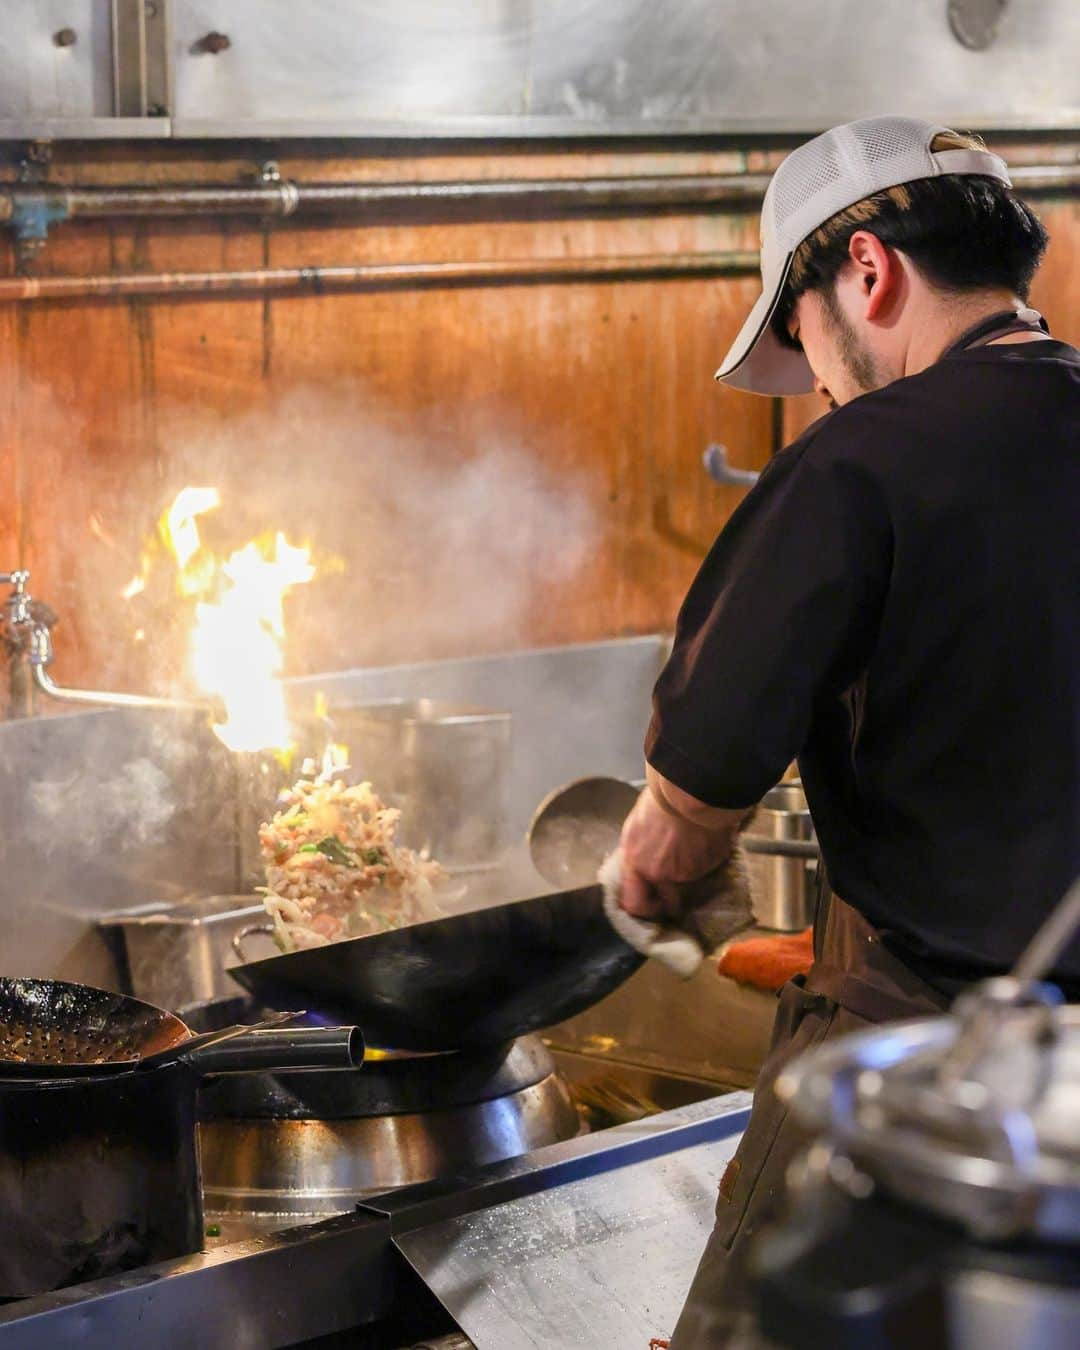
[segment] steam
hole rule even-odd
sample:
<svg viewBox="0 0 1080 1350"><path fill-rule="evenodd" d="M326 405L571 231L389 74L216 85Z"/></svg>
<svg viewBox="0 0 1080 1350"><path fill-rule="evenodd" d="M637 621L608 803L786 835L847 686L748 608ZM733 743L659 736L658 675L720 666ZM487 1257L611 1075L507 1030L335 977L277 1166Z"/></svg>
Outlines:
<svg viewBox="0 0 1080 1350"><path fill-rule="evenodd" d="M185 484L213 485L221 492L221 509L200 522L216 551L237 548L257 534L277 530L312 546L317 579L287 602L287 675L514 649L532 640L597 546L597 519L582 468L557 468L550 448L509 427L469 443L446 428L446 408L411 414L407 428L357 383L329 388L301 388L225 417L174 409L160 417L158 461L97 507L97 519L107 537L121 540L128 577L137 567L141 537L164 507ZM126 687L177 688L187 665L186 638L192 616L152 580L146 593L122 599L123 581L108 600L105 621L122 637ZM122 664L119 652L105 666Z"/></svg>
<svg viewBox="0 0 1080 1350"><path fill-rule="evenodd" d="M41 779L30 784L30 796L37 818L36 843L48 854L59 842L67 847L72 836L83 842L107 840L124 852L160 842L166 825L171 821L176 807L171 782L159 766L144 756L124 764L116 773L106 776L77 772L60 779Z"/></svg>

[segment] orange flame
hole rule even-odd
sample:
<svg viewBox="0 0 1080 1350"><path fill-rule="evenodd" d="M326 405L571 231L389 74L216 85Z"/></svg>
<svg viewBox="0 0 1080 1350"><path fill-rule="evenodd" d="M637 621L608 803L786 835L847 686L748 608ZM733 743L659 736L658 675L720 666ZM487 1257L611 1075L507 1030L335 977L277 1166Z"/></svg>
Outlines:
<svg viewBox="0 0 1080 1350"><path fill-rule="evenodd" d="M284 663L285 622L283 601L293 587L311 581L316 574L308 547L293 546L281 532L254 540L221 561L203 544L197 518L221 505L218 489L189 486L180 492L158 522L157 538L143 555L141 570L122 591L129 600L144 591L155 555L164 550L175 563L177 594L196 603L190 645L192 671L202 691L222 699L227 717L213 728L225 745L236 751L288 750L292 742L281 679Z"/></svg>

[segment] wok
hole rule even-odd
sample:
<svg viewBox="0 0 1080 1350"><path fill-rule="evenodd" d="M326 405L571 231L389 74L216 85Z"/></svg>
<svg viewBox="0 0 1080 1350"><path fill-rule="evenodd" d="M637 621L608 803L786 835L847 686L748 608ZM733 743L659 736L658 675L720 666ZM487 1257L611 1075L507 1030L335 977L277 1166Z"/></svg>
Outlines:
<svg viewBox="0 0 1080 1350"><path fill-rule="evenodd" d="M496 1044L549 1026L594 1005L630 977L645 960L614 932L603 912L601 888L595 884L255 961L231 968L229 972L262 1006L281 1009L304 1008L326 1019L356 1022L372 1044L404 1050L434 1052ZM233 942L243 962L243 938L266 925L239 933Z"/></svg>

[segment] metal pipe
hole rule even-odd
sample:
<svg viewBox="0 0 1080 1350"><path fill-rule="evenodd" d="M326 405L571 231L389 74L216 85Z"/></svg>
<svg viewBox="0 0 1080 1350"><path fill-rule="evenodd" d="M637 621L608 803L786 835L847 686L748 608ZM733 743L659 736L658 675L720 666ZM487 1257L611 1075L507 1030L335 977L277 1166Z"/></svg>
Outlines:
<svg viewBox="0 0 1080 1350"><path fill-rule="evenodd" d="M237 214L284 217L299 213L362 209L379 215L448 210L454 214L473 212L500 216L517 212L568 214L613 211L637 212L708 207L742 212L758 208L771 177L768 173L680 174L588 178L383 182L298 183L286 180L234 185L169 186L149 185L105 186L12 185L0 191L0 222L18 221L22 214L33 213L58 219ZM1010 170L1015 186L1024 193L1053 193L1080 190L1080 162L1058 164L1018 165Z"/></svg>
<svg viewBox="0 0 1080 1350"><path fill-rule="evenodd" d="M1080 190L1080 161L1070 163L1043 165L1018 165L1010 167L1009 173L1015 188L1020 195L1055 195L1059 193L1072 193Z"/></svg>
<svg viewBox="0 0 1080 1350"><path fill-rule="evenodd" d="M352 1070L363 1063L365 1050L363 1034L357 1026L314 1027L306 1026L254 1030L184 1055L200 1073L210 1075L257 1072L302 1072L312 1070Z"/></svg>
<svg viewBox="0 0 1080 1350"><path fill-rule="evenodd" d="M50 697L62 701L100 707L168 709L207 712L215 710L219 705L213 700L191 700L135 694L65 688L55 684L44 665L33 663L32 668L35 682L40 690Z"/></svg>
<svg viewBox="0 0 1080 1350"><path fill-rule="evenodd" d="M23 302L41 299L116 298L213 293L322 292L353 289L425 288L503 284L532 284L589 280L667 279L754 275L759 269L758 255L753 250L686 254L409 263L188 272L168 272L74 276L11 277L0 279L0 301Z"/></svg>
<svg viewBox="0 0 1080 1350"><path fill-rule="evenodd" d="M758 207L769 180L769 174L701 175L413 182L296 183L288 180L219 186L103 186L13 185L0 192L0 221L17 221L22 214L33 213L59 219L234 214L285 217L300 212L333 212L349 209L366 210L379 215L448 210L453 214L476 212L500 216L522 211L555 214L618 210L631 212L707 206L738 210Z"/></svg>

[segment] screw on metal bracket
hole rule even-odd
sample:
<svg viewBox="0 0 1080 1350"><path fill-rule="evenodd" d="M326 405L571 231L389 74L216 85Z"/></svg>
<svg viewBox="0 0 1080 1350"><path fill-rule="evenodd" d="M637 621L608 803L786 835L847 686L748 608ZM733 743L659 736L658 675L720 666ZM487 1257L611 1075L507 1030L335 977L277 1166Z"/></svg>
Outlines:
<svg viewBox="0 0 1080 1350"><path fill-rule="evenodd" d="M1000 23L1010 0L948 0L947 15L952 32L961 44L971 50L980 51L988 49L996 40Z"/></svg>
<svg viewBox="0 0 1080 1350"><path fill-rule="evenodd" d="M266 160L259 165L256 171L255 181L260 184L278 188L280 196L280 204L277 210L268 211L268 215L282 217L290 216L295 212L299 204L299 191L296 184L284 178L277 160Z"/></svg>
<svg viewBox="0 0 1080 1350"><path fill-rule="evenodd" d="M61 48L73 47L77 41L77 33L72 27L64 27L54 33L53 38L54 45Z"/></svg>
<svg viewBox="0 0 1080 1350"><path fill-rule="evenodd" d="M52 157L52 142L39 140L27 142L17 163L18 181L22 183L44 182Z"/></svg>

